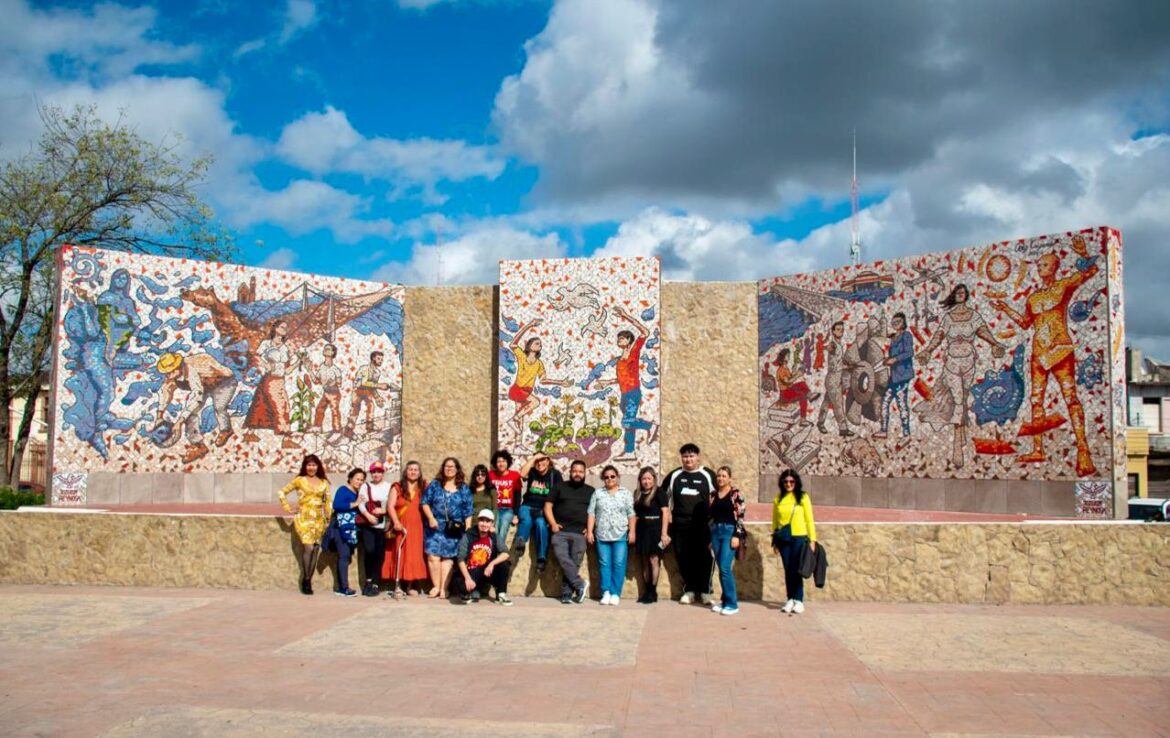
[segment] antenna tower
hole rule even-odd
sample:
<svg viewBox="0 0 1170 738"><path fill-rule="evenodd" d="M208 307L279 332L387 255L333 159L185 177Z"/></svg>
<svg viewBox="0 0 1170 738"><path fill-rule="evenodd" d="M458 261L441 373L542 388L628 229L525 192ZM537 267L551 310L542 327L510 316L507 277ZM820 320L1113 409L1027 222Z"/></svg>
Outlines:
<svg viewBox="0 0 1170 738"><path fill-rule="evenodd" d="M853 135L853 174L851 184L851 234L850 257L853 265L859 265L861 254L861 245L859 235L858 197L857 161L856 132L854 128Z"/></svg>

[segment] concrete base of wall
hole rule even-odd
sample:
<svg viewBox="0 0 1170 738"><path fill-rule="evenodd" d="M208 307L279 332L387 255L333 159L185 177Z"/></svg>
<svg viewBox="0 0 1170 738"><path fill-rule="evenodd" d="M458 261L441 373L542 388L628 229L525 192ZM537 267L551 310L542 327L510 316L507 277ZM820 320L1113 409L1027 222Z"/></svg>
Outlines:
<svg viewBox="0 0 1170 738"><path fill-rule="evenodd" d="M1062 524L990 523L905 524L821 524L817 529L831 561L827 585L822 591L808 586L808 599L989 604L1113 604L1170 606L1170 525L1109 523ZM84 584L296 590L299 575L297 561L300 548L288 519L271 517L33 512L4 512L0 514L0 582L27 584ZM740 597L782 602L786 598L780 565L768 547L768 525L751 524L748 557L735 565ZM559 595L560 571L553 561L538 581L526 554L516 564L509 589L513 594ZM673 556L668 554L659 588L660 597L677 596L681 589ZM625 595L634 600L641 563L635 555L631 560ZM335 559L323 559L317 589L328 591ZM596 563L590 550L591 579L596 597ZM356 562L350 582L358 582Z"/></svg>
<svg viewBox="0 0 1170 738"><path fill-rule="evenodd" d="M188 503L211 504L269 503L277 500L277 491L295 475L295 468L292 472L251 474L229 473L130 473L92 472L87 476L86 505L128 505Z"/></svg>
<svg viewBox="0 0 1170 738"><path fill-rule="evenodd" d="M805 489L811 493L816 504L857 507L930 510L961 512L1040 515L1075 517L1075 483L1007 480L824 477L811 475L802 478ZM771 502L778 488L778 474L760 475L759 502Z"/></svg>

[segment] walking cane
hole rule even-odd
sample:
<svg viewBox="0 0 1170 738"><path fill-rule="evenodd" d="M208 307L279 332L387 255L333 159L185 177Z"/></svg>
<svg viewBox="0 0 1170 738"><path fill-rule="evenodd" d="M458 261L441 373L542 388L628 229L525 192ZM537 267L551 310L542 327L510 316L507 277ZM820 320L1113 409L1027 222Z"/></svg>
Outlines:
<svg viewBox="0 0 1170 738"><path fill-rule="evenodd" d="M402 558L403 548L408 531L405 527L402 532L398 536L398 540L396 550L395 592L395 599L401 599L405 597L405 592L401 586Z"/></svg>

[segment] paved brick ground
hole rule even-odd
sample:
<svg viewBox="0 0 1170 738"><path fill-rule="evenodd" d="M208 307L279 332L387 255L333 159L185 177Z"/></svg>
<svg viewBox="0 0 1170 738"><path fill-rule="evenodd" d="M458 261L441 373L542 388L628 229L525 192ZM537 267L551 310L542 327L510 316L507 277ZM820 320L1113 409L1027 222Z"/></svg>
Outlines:
<svg viewBox="0 0 1170 738"><path fill-rule="evenodd" d="M745 604L734 619L667 602L648 607L624 602L617 610L592 603L564 606L554 600L520 598L512 608L418 600L403 602L277 592L0 586L0 734L70 736L247 736L251 735L604 736L1141 736L1170 735L1170 609L1105 607L988 607L810 602L805 615L784 616L775 603Z"/></svg>

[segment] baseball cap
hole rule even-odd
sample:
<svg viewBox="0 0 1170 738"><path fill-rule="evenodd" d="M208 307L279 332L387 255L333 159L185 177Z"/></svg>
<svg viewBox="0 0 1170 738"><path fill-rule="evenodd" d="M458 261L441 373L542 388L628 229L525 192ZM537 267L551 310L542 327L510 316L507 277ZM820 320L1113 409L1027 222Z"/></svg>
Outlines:
<svg viewBox="0 0 1170 738"><path fill-rule="evenodd" d="M494 514L491 510L487 509L483 509L478 513L477 518L481 519L485 519L494 521Z"/></svg>

